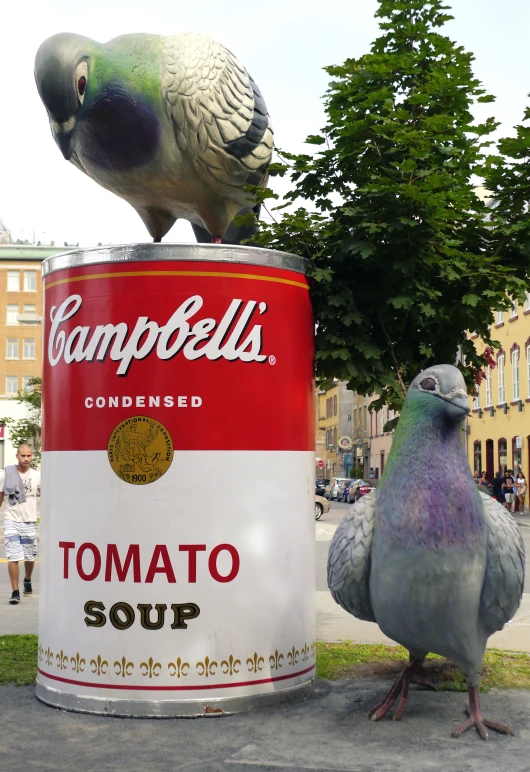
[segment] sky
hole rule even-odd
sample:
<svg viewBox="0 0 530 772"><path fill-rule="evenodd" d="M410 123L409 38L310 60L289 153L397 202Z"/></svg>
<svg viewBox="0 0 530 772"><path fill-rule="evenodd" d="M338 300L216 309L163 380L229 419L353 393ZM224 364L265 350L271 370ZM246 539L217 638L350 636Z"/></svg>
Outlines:
<svg viewBox="0 0 530 772"><path fill-rule="evenodd" d="M211 35L235 54L258 83L272 117L277 147L294 152L307 150L304 139L324 126L323 96L329 79L323 68L366 53L378 32L374 14L379 4L374 0L270 0L258 3L244 3L231 0L142 0L3 0L0 42L0 217L14 237L36 242L88 246L149 241L148 234L136 212L124 201L101 187L63 159L51 136L47 115L36 89L33 74L34 57L40 43L54 33L69 31L104 42L121 34L144 32L167 35L190 31ZM497 136L513 135L513 126L521 121L525 107L530 104L530 48L528 41L530 6L528 0L447 0L455 17L443 31L475 55L474 72L487 90L498 98L493 105L480 105L479 119L492 114L501 124ZM180 220L163 240L177 242L195 241L189 224Z"/></svg>

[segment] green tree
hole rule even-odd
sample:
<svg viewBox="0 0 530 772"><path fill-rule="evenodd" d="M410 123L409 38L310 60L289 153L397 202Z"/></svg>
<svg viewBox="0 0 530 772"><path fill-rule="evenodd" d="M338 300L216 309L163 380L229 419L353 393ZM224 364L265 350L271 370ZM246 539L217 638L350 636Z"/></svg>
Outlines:
<svg viewBox="0 0 530 772"><path fill-rule="evenodd" d="M38 467L40 463L41 451L41 421L42 381L41 377L29 378L28 386L25 390L19 391L14 400L29 407L29 418L17 419L6 417L0 418L0 422L8 428L11 441L15 447L23 443L29 444L33 449L33 459L32 466Z"/></svg>
<svg viewBox="0 0 530 772"><path fill-rule="evenodd" d="M278 208L281 218L271 224L263 224L258 240L264 245L297 253L308 258L316 322L317 373L320 379L345 378L350 388L362 394L379 393L371 409L387 404L398 411L411 378L430 364L455 362L459 346L467 357L463 372L470 389L486 361L466 338L466 330L476 331L489 344L492 309L509 307L508 296L524 297L528 259L520 247L509 249L491 220L492 209L477 194L477 180L494 167L486 155L490 134L498 125L493 117L476 124L471 113L472 102L493 102L472 73L473 56L438 31L451 17L441 0L379 0L380 33L368 54L325 69L333 79L325 96L327 123L320 133L305 140L315 146L313 154L288 155L272 167L272 173L290 177L292 187Z"/></svg>

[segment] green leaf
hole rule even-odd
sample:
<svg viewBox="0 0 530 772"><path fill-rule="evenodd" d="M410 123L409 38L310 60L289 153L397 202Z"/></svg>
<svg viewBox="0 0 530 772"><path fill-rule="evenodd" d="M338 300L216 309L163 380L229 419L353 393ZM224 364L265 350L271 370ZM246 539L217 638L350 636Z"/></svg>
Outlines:
<svg viewBox="0 0 530 772"><path fill-rule="evenodd" d="M306 144L320 145L325 144L326 140L325 137L323 137L316 135L309 135L305 140Z"/></svg>

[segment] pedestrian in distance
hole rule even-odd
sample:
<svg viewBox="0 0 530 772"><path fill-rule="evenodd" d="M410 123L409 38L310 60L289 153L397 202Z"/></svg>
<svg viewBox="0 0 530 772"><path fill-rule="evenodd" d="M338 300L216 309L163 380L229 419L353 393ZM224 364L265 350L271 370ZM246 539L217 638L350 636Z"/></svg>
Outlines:
<svg viewBox="0 0 530 772"><path fill-rule="evenodd" d="M515 479L515 486L516 494L518 502L518 511L522 514L524 513L525 505L525 496L527 491L527 487L526 480L523 473L519 471Z"/></svg>
<svg viewBox="0 0 530 772"><path fill-rule="evenodd" d="M483 471L481 474L479 481L479 486L483 486L486 487L490 484L487 478L487 472Z"/></svg>
<svg viewBox="0 0 530 772"><path fill-rule="evenodd" d="M479 474L479 470L476 470L474 473L474 480L477 485L479 484L480 478Z"/></svg>
<svg viewBox="0 0 530 772"><path fill-rule="evenodd" d="M5 549L12 592L9 604L14 605L20 603L19 576L19 562L24 560L25 572L23 587L23 596L32 596L32 584L31 580L37 549L36 527L37 523L37 494L40 490L40 472L30 468L33 456L32 449L28 444L22 443L17 450L17 464L9 466L0 471L0 507L3 502L4 496L8 497L4 523Z"/></svg>
<svg viewBox="0 0 530 772"><path fill-rule="evenodd" d="M503 485L503 489L505 497L505 508L509 511L513 513L515 506L515 482L512 470L507 470L504 479Z"/></svg>
<svg viewBox="0 0 530 772"><path fill-rule="evenodd" d="M504 479L499 471L497 471L494 478L492 482L493 496L499 503L504 504L505 502L505 498L503 488L503 483Z"/></svg>

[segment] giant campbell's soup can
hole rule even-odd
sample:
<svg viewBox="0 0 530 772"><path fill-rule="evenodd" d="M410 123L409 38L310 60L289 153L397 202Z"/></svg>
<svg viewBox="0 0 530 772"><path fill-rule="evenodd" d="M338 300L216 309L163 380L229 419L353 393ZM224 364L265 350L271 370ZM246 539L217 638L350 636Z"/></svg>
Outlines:
<svg viewBox="0 0 530 772"><path fill-rule="evenodd" d="M296 256L256 248L151 244L78 251L46 259L43 266L45 295L40 614L37 696L51 705L106 714L148 716L225 713L259 706L311 684L315 675L313 323L303 261Z"/></svg>

